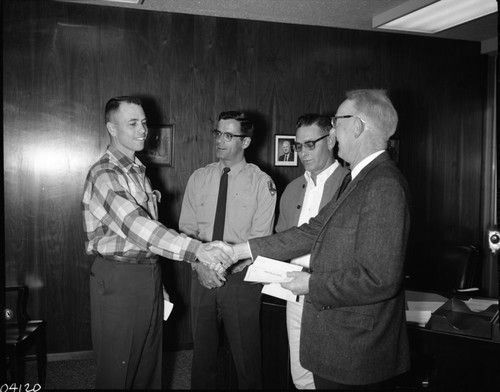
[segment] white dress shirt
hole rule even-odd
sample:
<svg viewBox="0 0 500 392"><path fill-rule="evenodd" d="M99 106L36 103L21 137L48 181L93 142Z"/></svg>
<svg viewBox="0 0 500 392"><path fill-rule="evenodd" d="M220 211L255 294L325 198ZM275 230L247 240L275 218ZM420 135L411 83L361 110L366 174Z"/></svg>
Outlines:
<svg viewBox="0 0 500 392"><path fill-rule="evenodd" d="M325 184L327 180L340 164L336 161L322 172L316 176L316 184L315 184L309 171L306 171L304 174L307 184L301 211L299 218L298 225L299 226L305 223L308 223L310 219L318 214L321 201L323 194ZM291 263L303 266L308 268L310 263L310 254L308 254L291 260Z"/></svg>

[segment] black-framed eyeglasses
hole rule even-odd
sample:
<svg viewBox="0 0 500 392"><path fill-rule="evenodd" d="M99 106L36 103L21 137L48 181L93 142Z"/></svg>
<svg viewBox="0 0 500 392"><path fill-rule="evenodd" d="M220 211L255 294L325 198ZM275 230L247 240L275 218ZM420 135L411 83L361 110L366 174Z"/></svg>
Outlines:
<svg viewBox="0 0 500 392"><path fill-rule="evenodd" d="M336 129L338 125L338 119L346 118L350 118L355 117L360 119L363 123L364 125L367 122L360 117L356 115L343 115L341 116L335 116L331 117L331 122L332 128Z"/></svg>
<svg viewBox="0 0 500 392"><path fill-rule="evenodd" d="M210 131L214 139L217 139L222 136L223 138L226 142L230 142L234 136L235 137L244 138L248 136L244 135L237 135L227 132L222 132L217 129L214 129Z"/></svg>
<svg viewBox="0 0 500 392"><path fill-rule="evenodd" d="M317 142L329 136L329 134L326 134L321 137L313 141L309 141L302 143L293 142L292 144L293 150L297 152L301 152L304 146L307 150L314 150Z"/></svg>

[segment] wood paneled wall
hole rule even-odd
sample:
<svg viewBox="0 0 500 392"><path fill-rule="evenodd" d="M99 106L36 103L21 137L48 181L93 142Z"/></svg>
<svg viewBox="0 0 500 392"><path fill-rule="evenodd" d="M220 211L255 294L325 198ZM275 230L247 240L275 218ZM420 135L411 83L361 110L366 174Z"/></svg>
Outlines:
<svg viewBox="0 0 500 392"><path fill-rule="evenodd" d="M296 117L307 112L334 114L349 88L387 88L401 119L396 136L400 142L400 166L407 177L413 194L413 217L412 244L432 239L453 240L481 244L480 224L482 146L486 59L479 54L479 44L401 35L143 11L43 1L4 1L4 146L6 283L27 283L31 288L30 316L48 320L49 353L91 350L88 275L92 258L85 255L80 206L82 187L88 168L104 151L109 141L103 122L103 105L112 96L134 93L143 97L150 124L174 123L174 167L152 167L147 170L156 187L162 191L161 222L176 229L183 193L189 176L195 169L215 160L209 132L220 110L238 109L252 112L258 123L257 135L247 157L274 178L280 193L286 184L302 172L301 168L273 167L274 134L293 134ZM165 261L163 277L176 305L172 319L167 323L166 344L180 346L191 343L189 313L190 268L184 263Z"/></svg>

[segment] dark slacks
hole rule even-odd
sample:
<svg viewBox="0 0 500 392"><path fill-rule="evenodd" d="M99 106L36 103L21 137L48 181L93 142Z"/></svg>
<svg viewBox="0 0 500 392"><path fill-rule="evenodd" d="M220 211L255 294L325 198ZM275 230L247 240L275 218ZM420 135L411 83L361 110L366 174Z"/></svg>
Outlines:
<svg viewBox="0 0 500 392"><path fill-rule="evenodd" d="M97 257L92 267L90 280L92 337L97 366L96 389L161 389L163 308L160 265L149 265L127 264L107 260Z"/></svg>
<svg viewBox="0 0 500 392"><path fill-rule="evenodd" d="M191 291L191 311L193 330L193 339L194 347L191 380L191 389L217 389L217 354L219 346L219 328L222 321L237 371L239 389L262 389L262 370L260 320L260 309L262 285L243 282L246 269L240 272L228 275L224 286L210 290L205 288L199 283L196 271L193 271Z"/></svg>

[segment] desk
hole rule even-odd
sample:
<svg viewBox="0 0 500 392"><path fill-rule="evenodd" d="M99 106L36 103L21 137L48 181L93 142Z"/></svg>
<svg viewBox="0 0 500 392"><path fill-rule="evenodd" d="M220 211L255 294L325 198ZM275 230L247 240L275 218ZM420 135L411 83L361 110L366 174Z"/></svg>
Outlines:
<svg viewBox="0 0 500 392"><path fill-rule="evenodd" d="M480 390L485 391L498 391L500 386L500 340L497 333L492 339L488 339L432 330L413 325L408 325L408 335L412 357L412 377L427 379L428 383L428 390L435 391L441 390L464 391Z"/></svg>
<svg viewBox="0 0 500 392"><path fill-rule="evenodd" d="M407 328L412 358L412 370L408 373L399 378L400 390L417 390L421 388L423 379L428 380L428 391L498 391L500 384L500 340L494 340L478 338L431 330L409 324ZM286 302L263 294L261 316L263 351L263 383L264 389L295 390L290 374L288 346L286 327ZM237 389L237 378L229 351L225 351L225 373L221 381L221 388ZM429 294L423 300L431 301L437 298Z"/></svg>

